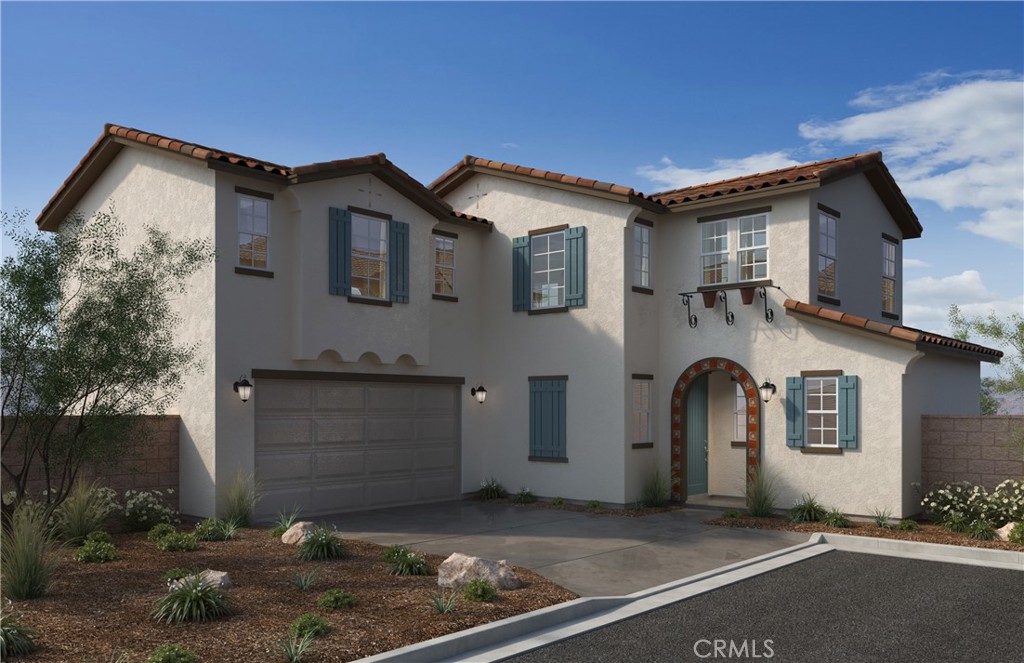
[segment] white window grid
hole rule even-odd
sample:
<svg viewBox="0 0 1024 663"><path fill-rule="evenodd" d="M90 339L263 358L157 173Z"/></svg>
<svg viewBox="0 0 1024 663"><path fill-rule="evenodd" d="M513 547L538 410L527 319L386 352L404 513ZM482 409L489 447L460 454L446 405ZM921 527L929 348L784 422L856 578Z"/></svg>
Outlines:
<svg viewBox="0 0 1024 663"><path fill-rule="evenodd" d="M818 293L827 296L835 296L837 292L837 218L824 213L819 213L819 240L818 263Z"/></svg>
<svg viewBox="0 0 1024 663"><path fill-rule="evenodd" d="M895 313L896 256L896 244L890 241L883 239L882 248L882 311L890 313Z"/></svg>
<svg viewBox="0 0 1024 663"><path fill-rule="evenodd" d="M633 443L644 444L653 442L651 407L651 381L645 380L633 380Z"/></svg>
<svg viewBox="0 0 1024 663"><path fill-rule="evenodd" d="M640 224L634 224L634 285L647 288L651 288L651 228Z"/></svg>
<svg viewBox="0 0 1024 663"><path fill-rule="evenodd" d="M353 295L376 299L388 299L388 221L354 214L352 218L351 269L351 290Z"/></svg>
<svg viewBox="0 0 1024 663"><path fill-rule="evenodd" d="M729 282L729 224L727 219L722 221L708 222L701 224L701 285L713 285Z"/></svg>
<svg viewBox="0 0 1024 663"><path fill-rule="evenodd" d="M805 378L805 407L807 442L809 446L820 447L838 447L838 378L834 377Z"/></svg>
<svg viewBox="0 0 1024 663"><path fill-rule="evenodd" d="M269 269L270 209L269 200L243 194L238 194L238 266L258 269Z"/></svg>
<svg viewBox="0 0 1024 663"><path fill-rule="evenodd" d="M561 307L565 305L565 254L564 233L558 232L531 237L532 302L532 308L537 309Z"/></svg>
<svg viewBox="0 0 1024 663"><path fill-rule="evenodd" d="M455 277L456 273L455 252L455 239L434 235L434 293L440 295L455 296Z"/></svg>
<svg viewBox="0 0 1024 663"><path fill-rule="evenodd" d="M767 214L759 214L738 218L738 224L739 238L737 256L738 270L737 281L763 280L768 278L768 257Z"/></svg>
<svg viewBox="0 0 1024 663"><path fill-rule="evenodd" d="M740 383L736 381L735 388L734 434L733 441L745 441L747 430L747 408L746 395Z"/></svg>

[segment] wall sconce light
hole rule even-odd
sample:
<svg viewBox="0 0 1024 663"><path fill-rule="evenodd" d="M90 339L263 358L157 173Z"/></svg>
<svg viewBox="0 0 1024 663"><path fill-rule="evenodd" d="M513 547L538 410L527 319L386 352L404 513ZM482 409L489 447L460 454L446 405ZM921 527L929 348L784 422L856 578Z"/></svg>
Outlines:
<svg viewBox="0 0 1024 663"><path fill-rule="evenodd" d="M763 384L759 388L760 396L764 403L768 403L777 391L777 386L770 382L770 378L766 378Z"/></svg>
<svg viewBox="0 0 1024 663"><path fill-rule="evenodd" d="M233 389L237 394L238 392L240 398L243 403L248 401L251 396L253 386L243 374L238 381L234 382Z"/></svg>
<svg viewBox="0 0 1024 663"><path fill-rule="evenodd" d="M483 404L486 399L487 391L482 384L470 390L471 396L475 397L478 403Z"/></svg>

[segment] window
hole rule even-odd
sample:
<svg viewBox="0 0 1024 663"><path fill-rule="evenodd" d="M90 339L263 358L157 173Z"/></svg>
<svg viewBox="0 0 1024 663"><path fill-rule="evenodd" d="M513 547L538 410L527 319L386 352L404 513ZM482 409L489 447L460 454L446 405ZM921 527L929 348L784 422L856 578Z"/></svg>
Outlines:
<svg viewBox="0 0 1024 663"><path fill-rule="evenodd" d="M584 306L586 302L586 235L584 227L561 227L531 232L530 236L513 238L513 310L537 313L564 311L568 308Z"/></svg>
<svg viewBox="0 0 1024 663"><path fill-rule="evenodd" d="M883 239L882 246L882 311L886 313L894 314L896 310L895 292L896 288L896 244L888 239Z"/></svg>
<svg viewBox="0 0 1024 663"><path fill-rule="evenodd" d="M239 245L238 266L259 269L268 269L270 228L269 222L270 208L270 200L245 194L238 194L238 241Z"/></svg>
<svg viewBox="0 0 1024 663"><path fill-rule="evenodd" d="M375 304L409 303L409 227L407 223L396 221L385 215L366 210L354 212L348 209L329 208L329 293L335 295L349 296L350 301Z"/></svg>
<svg viewBox="0 0 1024 663"><path fill-rule="evenodd" d="M841 371L819 371L799 377L789 377L786 381L787 446L814 449L858 449L858 399L859 377L841 375Z"/></svg>
<svg viewBox="0 0 1024 663"><path fill-rule="evenodd" d="M455 296L455 238L434 234L433 238L434 246L434 283L433 290L434 294L451 297Z"/></svg>
<svg viewBox="0 0 1024 663"><path fill-rule="evenodd" d="M710 217L698 219L701 229L701 285L706 286L737 282L763 280L768 279L768 247L767 224L769 207L738 212L732 218Z"/></svg>
<svg viewBox="0 0 1024 663"><path fill-rule="evenodd" d="M818 294L830 297L835 297L837 293L836 267L837 255L837 218L823 212L819 212L819 243L817 284L818 282Z"/></svg>
<svg viewBox="0 0 1024 663"><path fill-rule="evenodd" d="M651 410L651 389L652 381L647 379L633 379L633 409L632 444L648 446L653 444Z"/></svg>
<svg viewBox="0 0 1024 663"><path fill-rule="evenodd" d="M736 381L735 386L734 434L733 441L745 441L747 436L747 407L746 396L740 383Z"/></svg>
<svg viewBox="0 0 1024 663"><path fill-rule="evenodd" d="M566 449L566 396L567 376L529 377L530 391L529 420L529 460L563 462L567 462Z"/></svg>
<svg viewBox="0 0 1024 663"><path fill-rule="evenodd" d="M633 285L644 288L651 288L651 227L634 221L634 274Z"/></svg>

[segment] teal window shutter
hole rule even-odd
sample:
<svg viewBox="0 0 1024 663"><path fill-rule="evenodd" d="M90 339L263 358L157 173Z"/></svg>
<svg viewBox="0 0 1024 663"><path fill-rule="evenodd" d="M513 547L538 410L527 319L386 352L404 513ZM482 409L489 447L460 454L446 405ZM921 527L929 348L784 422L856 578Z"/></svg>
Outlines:
<svg viewBox="0 0 1024 663"><path fill-rule="evenodd" d="M349 296L350 292L351 280L351 214L348 210L331 207L329 211L329 293L333 295Z"/></svg>
<svg viewBox="0 0 1024 663"><path fill-rule="evenodd" d="M530 382L530 457L566 458L566 380L535 380Z"/></svg>
<svg viewBox="0 0 1024 663"><path fill-rule="evenodd" d="M839 376L838 381L838 418L839 432L838 444L839 448L858 449L858 388L859 378L855 376Z"/></svg>
<svg viewBox="0 0 1024 663"><path fill-rule="evenodd" d="M565 253L566 281L565 304L569 307L575 307L586 306L586 227L573 227L565 230Z"/></svg>
<svg viewBox="0 0 1024 663"><path fill-rule="evenodd" d="M804 382L802 377L786 377L786 444L790 447L804 447L804 429L805 425L804 412Z"/></svg>
<svg viewBox="0 0 1024 663"><path fill-rule="evenodd" d="M530 307L531 280L532 276L530 266L530 237L513 237L513 311L528 311Z"/></svg>
<svg viewBox="0 0 1024 663"><path fill-rule="evenodd" d="M389 224L389 244L388 248L390 301L398 303L408 303L409 299L409 223L391 220Z"/></svg>

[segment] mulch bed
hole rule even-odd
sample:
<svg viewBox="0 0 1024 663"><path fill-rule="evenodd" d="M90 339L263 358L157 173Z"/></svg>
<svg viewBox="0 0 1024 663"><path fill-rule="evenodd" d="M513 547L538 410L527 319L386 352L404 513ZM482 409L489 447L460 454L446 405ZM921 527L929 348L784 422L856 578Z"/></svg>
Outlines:
<svg viewBox="0 0 1024 663"><path fill-rule="evenodd" d="M61 551L62 562L46 597L14 603L23 624L39 630L37 651L22 660L56 662L109 661L126 652L133 663L141 663L159 644L176 643L189 647L204 662L284 661L278 642L286 637L290 623L303 612L319 612L333 627L332 633L317 639L303 662L349 661L574 599L577 595L528 570L515 567L516 573L528 584L519 590L501 591L494 603L474 603L459 597L453 614L438 615L429 598L439 592L436 576L389 576L390 565L381 559L383 547L369 542L345 540L350 556L343 560L304 563L295 557L296 548L269 536L268 529L244 528L232 542L203 542L199 551L184 553L159 552L143 533L113 535L121 560L100 564L74 562L72 547ZM236 611L229 618L210 622L176 625L161 624L150 617L154 604L168 592L160 577L172 567L210 568L228 572L236 587L227 591ZM329 611L317 609L318 595L330 587L352 591L360 602L354 608ZM317 584L303 592L291 583L296 572L316 570ZM444 558L437 555L423 555L435 570Z"/></svg>
<svg viewBox="0 0 1024 663"><path fill-rule="evenodd" d="M803 523L791 523L783 516L761 517L744 516L732 518L720 517L703 521L703 524L726 527L783 530L811 534L817 532L822 532L952 545L1020 551L1024 552L1024 545L1003 541L990 541L969 539L966 534L952 532L938 525L927 522L918 522L919 528L914 531L903 531L891 528L882 528L871 522L852 522L850 528L828 527L819 522Z"/></svg>

